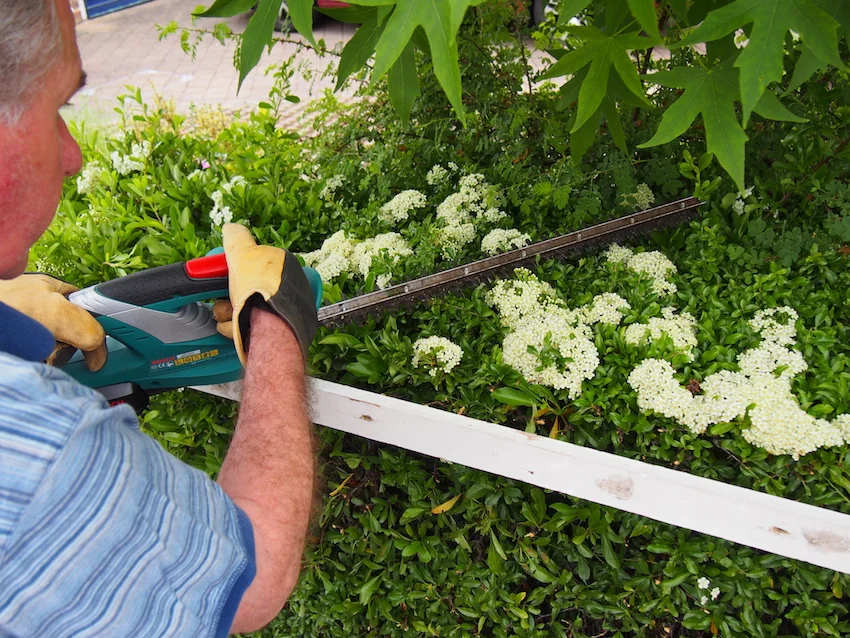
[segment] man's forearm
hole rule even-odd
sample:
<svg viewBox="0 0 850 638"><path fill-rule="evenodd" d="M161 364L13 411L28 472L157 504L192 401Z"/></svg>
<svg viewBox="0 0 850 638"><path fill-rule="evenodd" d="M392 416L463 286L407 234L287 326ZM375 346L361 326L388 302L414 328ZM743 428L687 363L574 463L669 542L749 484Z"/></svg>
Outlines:
<svg viewBox="0 0 850 638"><path fill-rule="evenodd" d="M260 310L254 310L251 319L251 344L246 367L241 406L234 435L217 482L251 520L254 529L258 574L244 596L231 631L245 632L256 630L268 623L278 612L296 583L311 511L315 465L313 435L306 404L306 382L301 351L298 342L285 323L275 316Z"/></svg>

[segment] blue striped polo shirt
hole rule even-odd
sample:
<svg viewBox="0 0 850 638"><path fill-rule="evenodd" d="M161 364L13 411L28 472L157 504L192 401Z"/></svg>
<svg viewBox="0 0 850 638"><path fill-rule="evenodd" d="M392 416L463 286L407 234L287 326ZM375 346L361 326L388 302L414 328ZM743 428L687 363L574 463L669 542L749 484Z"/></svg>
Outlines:
<svg viewBox="0 0 850 638"><path fill-rule="evenodd" d="M187 637L226 636L243 595L255 575L254 539L250 520L207 475L180 462L140 430L135 414L127 405L111 408L98 393L77 383L64 372L40 363L53 349L53 336L42 326L0 302L0 637Z"/></svg>

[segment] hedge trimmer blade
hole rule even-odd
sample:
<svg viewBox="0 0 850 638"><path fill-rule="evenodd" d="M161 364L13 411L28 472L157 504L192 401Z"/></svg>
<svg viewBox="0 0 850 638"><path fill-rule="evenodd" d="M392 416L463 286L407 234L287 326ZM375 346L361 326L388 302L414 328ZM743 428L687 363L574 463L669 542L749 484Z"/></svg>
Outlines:
<svg viewBox="0 0 850 638"><path fill-rule="evenodd" d="M695 218L699 207L704 203L694 197L690 197L604 222L554 238L416 279L381 290L369 293L320 308L318 312L319 325L332 326L357 322L370 315L379 314L401 306L411 306L417 302L469 287L519 267L532 265L537 259L569 258L586 251L607 246L614 242L661 229L675 226Z"/></svg>

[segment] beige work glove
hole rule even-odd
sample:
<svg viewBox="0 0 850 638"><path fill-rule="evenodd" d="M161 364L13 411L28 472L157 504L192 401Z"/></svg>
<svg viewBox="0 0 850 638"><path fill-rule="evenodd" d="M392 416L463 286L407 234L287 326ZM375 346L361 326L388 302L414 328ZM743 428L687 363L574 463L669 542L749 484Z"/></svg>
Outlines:
<svg viewBox="0 0 850 638"><path fill-rule="evenodd" d="M72 354L69 348L79 348L83 353L88 370L95 371L101 369L107 360L107 348L105 342L105 331L98 321L87 311L69 301L66 296L78 290L75 286L43 274L25 274L10 280L0 280L0 301L24 314L46 327L55 337L57 345L47 362L52 363L59 357L68 360L59 353Z"/></svg>
<svg viewBox="0 0 850 638"><path fill-rule="evenodd" d="M314 297L308 281L296 257L286 250L269 246L258 246L250 231L242 225L230 223L223 227L223 243L228 266L230 302L232 306L232 319L228 321L226 303L218 303L218 314L214 311L220 333L233 338L241 362L245 365L250 342L250 310L255 307L274 313L284 320L292 330L298 340L305 358L318 327L317 315Z"/></svg>

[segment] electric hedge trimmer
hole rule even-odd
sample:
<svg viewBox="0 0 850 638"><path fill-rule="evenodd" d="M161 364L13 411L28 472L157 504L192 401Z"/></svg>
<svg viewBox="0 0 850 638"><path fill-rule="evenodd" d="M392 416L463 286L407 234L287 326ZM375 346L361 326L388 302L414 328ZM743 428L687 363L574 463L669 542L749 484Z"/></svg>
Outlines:
<svg viewBox="0 0 850 638"><path fill-rule="evenodd" d="M108 357L105 366L96 373L88 370L79 352L64 364L65 370L80 382L103 393L112 404L127 403L139 411L146 407L149 395L177 388L230 382L241 378L242 370L233 342L217 332L211 308L205 301L228 296L227 262L223 253L147 270L84 289L72 294L70 299L96 316L107 334ZM695 217L701 202L694 197L681 200L598 224L584 229L323 307L319 307L322 299L321 284L317 276L311 279L320 325L341 325L392 309L480 283L519 267L532 265L539 259L564 258L641 234L677 225Z"/></svg>

